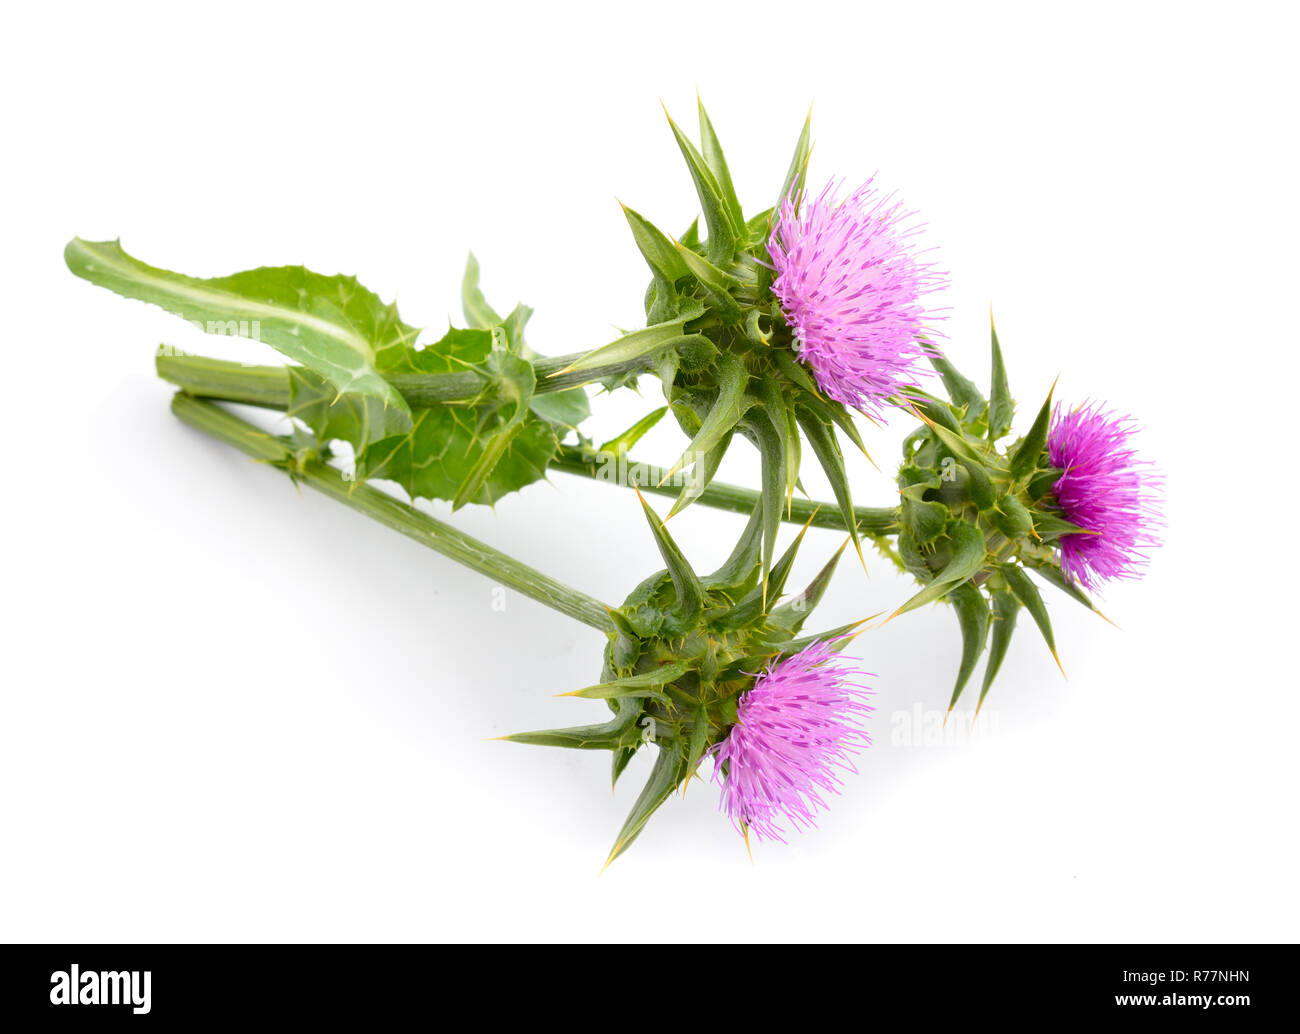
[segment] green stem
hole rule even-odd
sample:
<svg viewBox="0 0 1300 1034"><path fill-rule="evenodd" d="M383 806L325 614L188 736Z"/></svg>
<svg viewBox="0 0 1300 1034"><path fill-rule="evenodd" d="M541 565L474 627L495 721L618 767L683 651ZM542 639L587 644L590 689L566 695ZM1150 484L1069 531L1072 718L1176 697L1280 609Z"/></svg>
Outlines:
<svg viewBox="0 0 1300 1034"><path fill-rule="evenodd" d="M288 444L214 404L196 399L182 391L173 396L172 409L181 420L255 458L283 469L294 478L451 559L556 610L608 634L615 631L606 604L569 587L466 534L369 485L346 481L340 471L318 460L299 458Z"/></svg>
<svg viewBox="0 0 1300 1034"><path fill-rule="evenodd" d="M199 356L160 352L156 358L157 375L192 395L287 410L289 403L289 379L286 367L249 365ZM472 401L482 393L483 379L471 370L445 374L393 374L388 379L410 404L417 407L445 403ZM645 357L577 372L563 372L584 353L535 359L533 363L537 378L535 393L542 394L556 392L648 367Z"/></svg>
<svg viewBox="0 0 1300 1034"><path fill-rule="evenodd" d="M250 366L201 356L158 354L156 362L159 376L194 396L287 410L290 405L288 372L281 366ZM662 468L625 459L620 463L573 446L562 446L550 468L668 496L677 496L681 485L661 484L667 474ZM434 400L430 395L414 393L404 377L392 377L392 382L415 406L434 401L452 401L475 397L467 388L453 390L447 386L468 376L480 387L482 382L473 373L421 376L422 391L434 384L441 398ZM759 495L750 489L715 481L707 486L697 501L707 506L745 514L751 513ZM812 518L813 526L847 531L846 524L835 504L795 498L790 507L786 519L800 525ZM854 507L860 531L874 536L895 534L898 530L898 513L894 508ZM550 365L568 363L572 357L538 360L538 390L561 381L564 387L576 386L571 376L586 377L598 371L549 378L541 376Z"/></svg>
<svg viewBox="0 0 1300 1034"><path fill-rule="evenodd" d="M681 491L681 485L672 485L664 469L648 464L639 463L625 456L620 461L608 454L593 453L580 447L563 445L548 468L668 496L677 496ZM757 492L735 485L712 481L695 501L712 507L744 514L751 514L760 496ZM847 531L847 526L836 505L807 499L793 499L786 520L801 524L811 521L812 526ZM885 508L855 507L855 515L861 532L875 536L894 534L899 530L897 510Z"/></svg>

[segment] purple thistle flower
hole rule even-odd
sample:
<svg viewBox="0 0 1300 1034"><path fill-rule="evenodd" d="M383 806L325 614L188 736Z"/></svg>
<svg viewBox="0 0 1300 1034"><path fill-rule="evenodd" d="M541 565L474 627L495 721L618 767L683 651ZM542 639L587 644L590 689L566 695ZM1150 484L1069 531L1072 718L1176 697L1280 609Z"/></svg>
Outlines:
<svg viewBox="0 0 1300 1034"><path fill-rule="evenodd" d="M1160 544L1155 530L1161 523L1158 491L1163 479L1151 469L1150 461L1139 460L1129 442L1137 430L1131 417L1103 410L1098 403L1088 403L1067 412L1057 404L1047 442L1050 462L1064 472L1055 484L1055 494L1066 519L1094 534L1067 534L1060 539L1062 569L1068 579L1091 590L1110 579L1140 577L1148 560L1145 550Z"/></svg>
<svg viewBox="0 0 1300 1034"><path fill-rule="evenodd" d="M721 807L741 833L751 828L759 838L785 842L779 822L786 817L795 830L814 826L813 812L826 806L820 792L838 793L840 781L834 769L857 772L849 757L858 750L870 745L870 738L856 723L874 710L863 701L870 690L851 681L854 676L867 676L835 653L834 640L817 642L778 663L771 663L739 701L738 720L725 739L709 750L715 762L714 780L722 785Z"/></svg>
<svg viewBox="0 0 1300 1034"><path fill-rule="evenodd" d="M945 286L944 277L929 264L918 262L909 242L923 227L908 222L915 213L904 211L893 195L882 196L870 180L843 201L835 201L836 184L830 183L814 201L794 196L784 200L775 218L768 245L776 276L772 288L795 335L799 359L811 367L820 390L836 401L879 415L883 410L883 400L901 390L918 373L917 362L924 357L925 313L920 301L922 295Z"/></svg>

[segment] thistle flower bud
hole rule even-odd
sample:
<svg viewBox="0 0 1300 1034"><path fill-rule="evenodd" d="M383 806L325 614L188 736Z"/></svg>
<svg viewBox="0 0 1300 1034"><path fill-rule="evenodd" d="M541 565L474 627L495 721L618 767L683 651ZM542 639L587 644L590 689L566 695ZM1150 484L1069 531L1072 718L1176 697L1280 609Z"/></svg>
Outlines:
<svg viewBox="0 0 1300 1034"><path fill-rule="evenodd" d="M654 768L609 854L612 861L634 841L656 809L691 778L707 755L735 776L734 788L725 791L729 815L752 825L762 836L780 839L776 819L785 814L798 826L811 821L812 809L822 803L818 793L836 786L833 772L866 737L853 731L852 720L867 710L849 677L855 673L832 658L837 645L856 625L802 637L802 626L823 595L847 540L802 593L778 604L805 532L800 532L763 581L759 561L762 508L756 507L732 555L713 575L696 575L653 510L642 500L644 512L666 566L636 587L622 606L609 612L616 629L606 647L601 683L566 695L606 701L614 716L603 724L512 735L506 739L532 744L610 750L615 782L640 748L649 746L657 753ZM793 780L784 790L772 783L773 778Z"/></svg>

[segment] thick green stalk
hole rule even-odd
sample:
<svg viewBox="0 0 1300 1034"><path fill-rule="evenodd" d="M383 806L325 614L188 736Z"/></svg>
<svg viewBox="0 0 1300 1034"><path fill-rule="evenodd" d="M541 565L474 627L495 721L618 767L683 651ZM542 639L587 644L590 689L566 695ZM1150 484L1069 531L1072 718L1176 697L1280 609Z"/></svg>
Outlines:
<svg viewBox="0 0 1300 1034"><path fill-rule="evenodd" d="M158 375L192 395L284 409L289 405L289 380L285 367L251 365L180 353L159 352L156 362ZM393 374L388 380L412 406L471 401L479 396L484 381L472 371L444 374ZM560 391L648 367L644 357L576 372L563 372L583 354L577 353L567 356L535 359L533 363L537 378L535 393L542 394Z"/></svg>
<svg viewBox="0 0 1300 1034"><path fill-rule="evenodd" d="M674 485L666 470L653 465L639 463L625 456L620 461L603 454L595 454L576 446L562 445L549 468L668 496L676 496L682 491L680 481ZM712 507L744 514L751 514L759 497L757 492L735 485L712 481L695 501ZM835 504L794 498L786 513L786 520L801 524L811 521L812 526L847 531L845 520ZM860 532L874 536L894 534L899 530L897 509L856 507L854 511Z"/></svg>
<svg viewBox="0 0 1300 1034"><path fill-rule="evenodd" d="M172 409L180 419L255 458L280 467L302 482L451 559L556 610L608 634L615 630L605 604L569 587L441 521L369 485L347 481L338 470L316 459L299 459L289 445L210 402L201 401L182 391L173 396Z"/></svg>

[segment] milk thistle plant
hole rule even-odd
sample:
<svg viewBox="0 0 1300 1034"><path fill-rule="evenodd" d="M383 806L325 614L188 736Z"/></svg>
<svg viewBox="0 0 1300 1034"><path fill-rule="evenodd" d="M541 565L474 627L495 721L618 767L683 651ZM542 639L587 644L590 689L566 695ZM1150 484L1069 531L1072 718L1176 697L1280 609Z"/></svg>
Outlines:
<svg viewBox="0 0 1300 1034"><path fill-rule="evenodd" d="M608 857L621 855L672 793L710 765L723 812L747 839L779 840L811 826L868 744L870 676L845 652L865 622L809 633L804 628L850 543L860 558L864 538L918 582L889 619L930 603L950 604L963 642L950 711L986 654L976 712L991 689L1023 610L1056 657L1043 584L1094 610L1092 593L1109 580L1139 575L1159 537L1159 476L1134 452L1135 423L1095 402L1069 408L1047 396L1024 434L1011 437L1014 407L996 330L991 333L991 376L987 394L957 370L939 343L942 314L930 304L946 278L915 244L921 227L907 209L875 186L806 188L811 126L806 121L786 177L768 208L745 215L712 123L700 106L698 145L669 119L703 214L675 239L629 207L623 213L650 273L643 327L595 349L558 357L539 356L526 342L527 306L502 315L486 301L472 255L462 285L464 324L421 348L417 330L353 277L322 275L298 266L261 268L204 280L146 265L112 242L71 241L64 256L74 274L127 297L156 304L209 332L253 334L291 360L288 365L254 366L159 349L156 371L178 389L171 406L181 420L457 561L604 633L606 640L598 681L567 694L605 707L601 722L504 736L515 743L609 751L614 782L641 749L654 753L652 769ZM668 517L697 502L746 516L728 561L710 574L696 572L644 496L640 506L663 563L613 606L575 590L417 508L419 498L489 506L556 469L674 498ZM855 417L878 423L895 416L918 424L905 440L894 505L876 508L854 504L840 441L866 452ZM660 381L667 404L600 446L584 433L590 385L616 392L649 374ZM839 528L846 538L809 585L787 595L787 584L807 527ZM668 412L689 441L668 467L630 460L630 449ZM761 481L754 490L714 480L722 459L737 440L747 441L761 456ZM828 478L834 499L825 504L802 497L800 474L805 445ZM225 406L236 402L283 413L286 433L270 434ZM777 531L784 521L804 527L779 556ZM346 465L333 449L338 441L351 447ZM407 500L374 485L395 482Z"/></svg>

